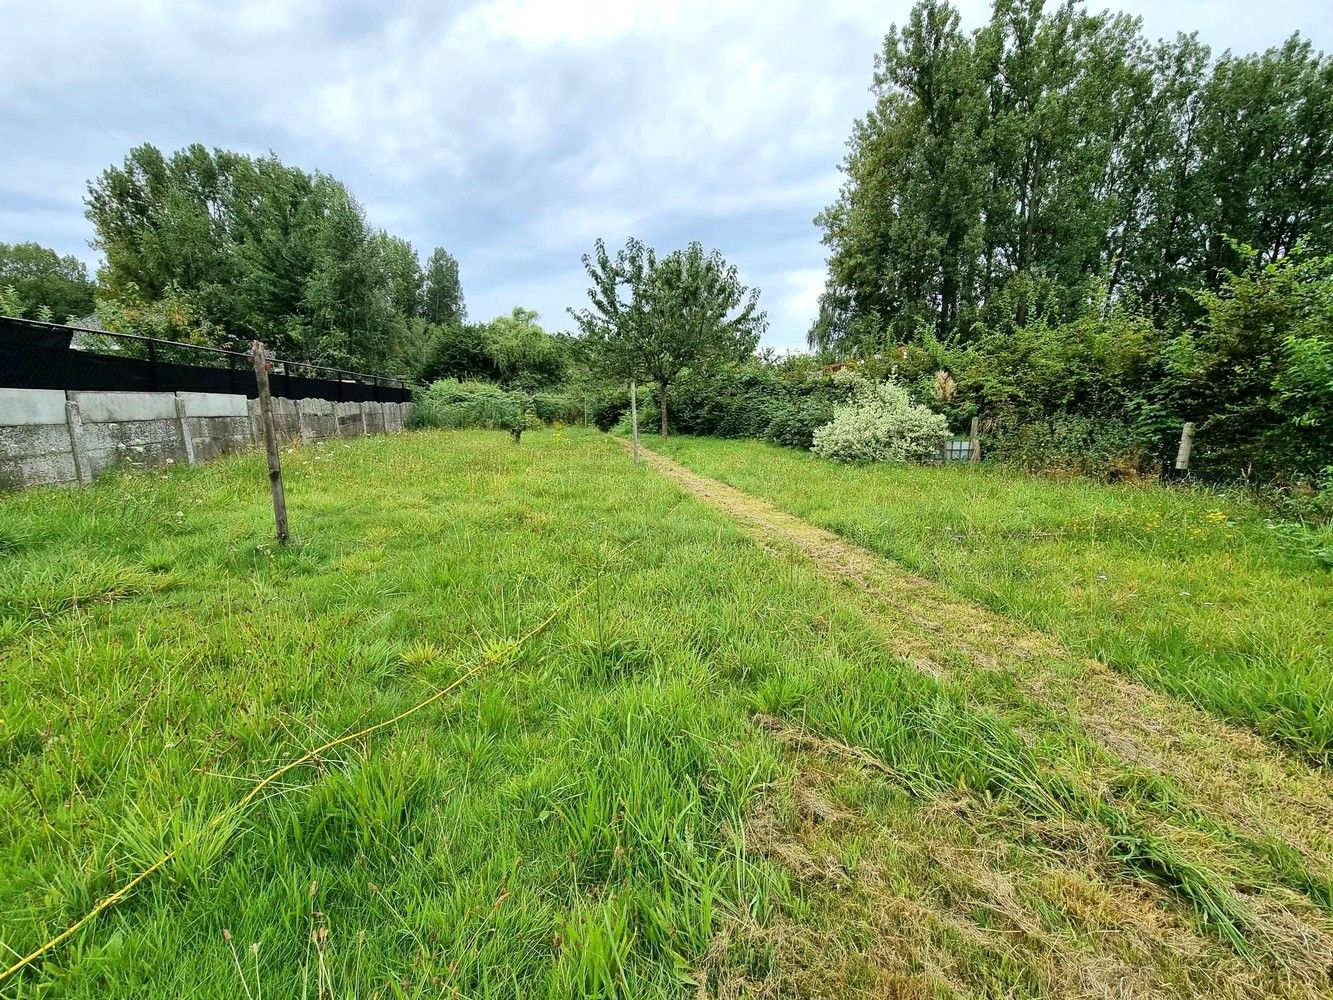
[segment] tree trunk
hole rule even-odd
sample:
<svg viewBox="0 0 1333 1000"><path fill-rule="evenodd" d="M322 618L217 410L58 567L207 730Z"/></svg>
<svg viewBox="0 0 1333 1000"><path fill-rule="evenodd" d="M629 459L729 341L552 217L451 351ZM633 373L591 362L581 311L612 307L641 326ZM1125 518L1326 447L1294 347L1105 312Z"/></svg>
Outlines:
<svg viewBox="0 0 1333 1000"><path fill-rule="evenodd" d="M659 384L660 431L660 436L665 439L668 435L668 383L662 380Z"/></svg>

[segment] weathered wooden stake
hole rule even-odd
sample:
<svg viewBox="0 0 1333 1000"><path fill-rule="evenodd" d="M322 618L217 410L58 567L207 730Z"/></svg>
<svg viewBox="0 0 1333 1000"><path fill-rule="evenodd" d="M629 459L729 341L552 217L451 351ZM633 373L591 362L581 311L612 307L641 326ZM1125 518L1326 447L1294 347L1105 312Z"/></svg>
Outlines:
<svg viewBox="0 0 1333 1000"><path fill-rule="evenodd" d="M635 381L631 381L631 407L633 452L635 463L641 462L637 411L637 385Z"/></svg>
<svg viewBox="0 0 1333 1000"><path fill-rule="evenodd" d="M975 416L971 418L970 431L970 454L969 461L973 464L979 463L981 458L981 445L979 437L979 417Z"/></svg>
<svg viewBox="0 0 1333 1000"><path fill-rule="evenodd" d="M257 340L252 342L252 353L258 389L258 396L264 433L277 536L278 542L285 544L290 540L280 460L280 455L277 432L273 414L267 362L262 344Z"/></svg>
<svg viewBox="0 0 1333 1000"><path fill-rule="evenodd" d="M1195 430L1195 422L1184 422L1179 447L1175 462L1175 470L1188 471L1193 438Z"/></svg>

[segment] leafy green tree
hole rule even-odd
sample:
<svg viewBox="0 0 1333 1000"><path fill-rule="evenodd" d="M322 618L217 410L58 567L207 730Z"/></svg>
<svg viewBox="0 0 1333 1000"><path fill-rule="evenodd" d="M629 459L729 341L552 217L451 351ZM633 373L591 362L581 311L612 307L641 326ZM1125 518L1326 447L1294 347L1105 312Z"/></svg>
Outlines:
<svg viewBox="0 0 1333 1000"><path fill-rule="evenodd" d="M426 338L426 279L414 251L406 241L368 227L363 208L337 179L288 167L272 155L259 158L193 145L167 156L149 144L132 150L121 165L110 168L88 186L87 213L106 261L101 276L108 317L145 309L172 296L187 301L203 322L197 327L224 343L260 339L283 356L387 373L408 371L418 366Z"/></svg>
<svg viewBox="0 0 1333 1000"><path fill-rule="evenodd" d="M499 373L491 354L486 324L437 324L428 327L422 360L416 370L417 378L427 383L450 378L462 381L499 380Z"/></svg>
<svg viewBox="0 0 1333 1000"><path fill-rule="evenodd" d="M562 344L538 324L538 313L516 306L509 315L497 317L485 329L487 349L499 379L506 385L531 391L558 383L564 374L565 360Z"/></svg>
<svg viewBox="0 0 1333 1000"><path fill-rule="evenodd" d="M459 266L455 257L443 248L436 248L432 253L426 266L423 311L424 317L433 324L457 325L466 322L466 311L460 279Z"/></svg>
<svg viewBox="0 0 1333 1000"><path fill-rule="evenodd" d="M592 307L571 311L584 337L591 341L599 366L614 377L655 382L657 389L661 436L669 434L669 389L686 368L705 369L720 364L737 363L752 354L767 323L765 313L758 308L758 290L741 285L736 267L727 263L719 250L705 252L697 242L659 259L653 250L634 238L613 259L600 239L582 261L591 283L588 295Z"/></svg>
<svg viewBox="0 0 1333 1000"><path fill-rule="evenodd" d="M867 355L930 335L947 342L967 342L991 331L1010 332L1032 322L1063 324L1088 311L1101 294L1144 304L1158 323L1190 323L1201 315L1194 291L1220 288L1228 271L1244 266L1231 249L1233 240L1254 247L1266 262L1282 257L1304 236L1313 248L1333 249L1333 62L1299 37L1257 56L1223 56L1219 61L1192 35L1150 46L1137 21L1124 15L1090 13L1077 1L994 0L990 22L968 35L960 30L958 12L945 0L920 0L903 25L888 32L875 69L872 110L853 126L840 197L817 218L830 251L828 281L809 343L820 350Z"/></svg>
<svg viewBox="0 0 1333 1000"><path fill-rule="evenodd" d="M55 251L33 242L12 244L0 243L0 288L12 288L13 298L5 301L6 315L21 315L36 319L43 309L49 316L63 321L88 315L93 311L96 286L89 279L85 265L73 256L60 256Z"/></svg>

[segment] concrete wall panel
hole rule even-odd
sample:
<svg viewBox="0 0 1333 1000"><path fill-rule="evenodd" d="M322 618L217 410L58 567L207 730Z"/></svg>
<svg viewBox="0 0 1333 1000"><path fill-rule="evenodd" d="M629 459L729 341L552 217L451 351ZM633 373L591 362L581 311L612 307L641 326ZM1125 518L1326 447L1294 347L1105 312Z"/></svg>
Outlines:
<svg viewBox="0 0 1333 1000"><path fill-rule="evenodd" d="M172 401L173 415L171 419L138 420L113 422L89 422L85 419L83 427L84 449L88 459L88 468L93 476L119 466L152 468L187 462L179 425L174 417L174 401Z"/></svg>
<svg viewBox="0 0 1333 1000"><path fill-rule="evenodd" d="M378 402L367 402L362 404L367 433L372 434L384 433L384 427L383 404Z"/></svg>
<svg viewBox="0 0 1333 1000"><path fill-rule="evenodd" d="M116 467L147 468L206 461L238 449L262 444L263 436L257 401L239 395L192 393L73 392L0 389L0 489L78 482L81 467L86 478ZM399 430L410 417L411 404L337 403L331 401L274 399L274 411L280 437L314 442L336 437L360 437L368 433Z"/></svg>
<svg viewBox="0 0 1333 1000"><path fill-rule="evenodd" d="M177 394L184 405L187 415L191 417L245 417L248 413L246 396L220 393L181 392Z"/></svg>
<svg viewBox="0 0 1333 1000"><path fill-rule="evenodd" d="M0 489L18 489L41 485L69 485L78 483L72 452L12 457L0 457Z"/></svg>
<svg viewBox="0 0 1333 1000"><path fill-rule="evenodd" d="M24 389L16 388L0 388L0 427L60 424L65 423L65 393L61 390Z"/></svg>
<svg viewBox="0 0 1333 1000"><path fill-rule="evenodd" d="M70 397L79 403L84 423L142 422L176 418L174 394L165 392L71 392Z"/></svg>
<svg viewBox="0 0 1333 1000"><path fill-rule="evenodd" d="M186 430L190 437L195 462L200 463L240 449L249 447L253 444L251 420L247 416L215 417L188 417L185 422Z"/></svg>
<svg viewBox="0 0 1333 1000"><path fill-rule="evenodd" d="M338 436L343 437L363 436L365 432L365 425L360 402L341 402L335 404L335 411L338 427Z"/></svg>

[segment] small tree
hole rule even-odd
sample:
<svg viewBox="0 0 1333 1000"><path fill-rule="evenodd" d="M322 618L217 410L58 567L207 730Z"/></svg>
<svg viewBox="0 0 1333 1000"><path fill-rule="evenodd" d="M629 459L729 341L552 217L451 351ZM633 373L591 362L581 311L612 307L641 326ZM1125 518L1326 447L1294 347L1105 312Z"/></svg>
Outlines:
<svg viewBox="0 0 1333 1000"><path fill-rule="evenodd" d="M753 352L767 323L765 313L758 309L758 290L741 285L735 265L729 265L717 249L706 253L697 241L660 259L640 241L632 238L613 260L599 239L593 253L582 258L592 285L588 293L592 308L570 311L584 336L594 345L594 354L601 368L614 377L655 382L658 390L661 436L668 436L668 390L685 368L705 369L718 364L740 361Z"/></svg>

